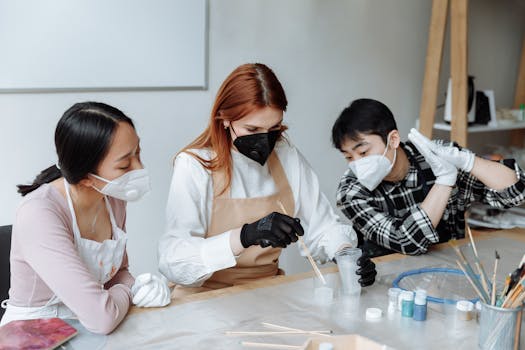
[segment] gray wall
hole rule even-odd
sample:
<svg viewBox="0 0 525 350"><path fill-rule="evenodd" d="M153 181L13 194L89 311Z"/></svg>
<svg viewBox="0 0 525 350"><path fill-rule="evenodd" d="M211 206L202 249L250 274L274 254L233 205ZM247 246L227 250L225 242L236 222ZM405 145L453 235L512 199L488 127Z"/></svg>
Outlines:
<svg viewBox="0 0 525 350"><path fill-rule="evenodd" d="M130 204L128 215L129 250L132 272L156 271L156 243L163 230L164 210L171 173L171 159L176 152L191 140L205 127L216 90L228 73L239 64L256 61L265 63L272 67L280 78L288 95L289 109L285 117L293 141L301 150L319 175L321 187L333 202L338 179L345 169L343 158L330 146L330 128L341 109L357 97L371 97L383 101L394 111L402 136L414 125L418 115L431 4L431 0L364 0L332 1L310 0L211 0L210 5L209 44L209 91L195 91L27 94L0 95L0 154L2 165L0 176L0 224L12 223L19 198L14 190L15 184L31 180L37 172L55 162L53 134L57 120L66 108L77 101L96 100L112 104L122 109L135 120L142 140L143 158L152 175L153 193L140 202ZM523 29L523 6L514 0L495 1L472 1L471 38L471 63L481 85L497 87L496 99L507 103L512 101L518 57ZM285 252L281 263L288 273L308 269L293 247ZM486 41L486 35L494 29L499 34Z"/></svg>

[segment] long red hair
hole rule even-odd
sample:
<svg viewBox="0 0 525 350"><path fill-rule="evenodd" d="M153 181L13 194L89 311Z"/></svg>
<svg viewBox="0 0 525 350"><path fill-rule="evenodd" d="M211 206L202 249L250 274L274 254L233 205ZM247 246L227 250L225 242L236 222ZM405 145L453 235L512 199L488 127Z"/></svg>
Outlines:
<svg viewBox="0 0 525 350"><path fill-rule="evenodd" d="M271 107L284 111L287 107L287 100L283 87L271 69L264 64L255 63L240 65L231 73L222 84L218 92L212 109L208 126L197 138L179 152L186 152L194 157L207 169L211 171L224 171L226 176L225 186L217 193L223 193L231 185L232 168L231 151L232 141L229 130L224 128L223 121L235 121L260 108ZM190 151L192 149L206 149L212 150L214 155L209 161ZM283 127L283 131L287 128Z"/></svg>

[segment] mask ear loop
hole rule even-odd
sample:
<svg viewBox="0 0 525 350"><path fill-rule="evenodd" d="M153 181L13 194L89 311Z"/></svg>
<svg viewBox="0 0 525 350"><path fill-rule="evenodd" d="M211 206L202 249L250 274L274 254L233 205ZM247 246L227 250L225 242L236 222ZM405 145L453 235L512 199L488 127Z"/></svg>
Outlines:
<svg viewBox="0 0 525 350"><path fill-rule="evenodd" d="M392 134L392 130L387 136L387 142L385 150L382 155L384 157L388 159L386 156L388 149L390 141L390 135ZM392 167L393 167L395 163L397 157L397 153L395 147L394 150L394 156L392 162L391 161Z"/></svg>
<svg viewBox="0 0 525 350"><path fill-rule="evenodd" d="M108 180L95 174L91 173L89 175L93 176L95 178L108 184L113 182L113 180Z"/></svg>
<svg viewBox="0 0 525 350"><path fill-rule="evenodd" d="M97 175L92 173L88 174L96 179L97 179L106 183L107 184L111 183L113 181L108 180ZM103 195L106 195L103 192L103 187L102 189L98 189L93 183L91 186L91 188L92 188L98 192Z"/></svg>
<svg viewBox="0 0 525 350"><path fill-rule="evenodd" d="M390 136L391 134L390 132L387 136L387 141L386 145L385 150L382 155L384 157L385 157L388 150L390 140Z"/></svg>
<svg viewBox="0 0 525 350"><path fill-rule="evenodd" d="M233 127L234 126L229 125L231 126L229 127L233 132L236 137L238 137L238 136L235 131Z"/></svg>

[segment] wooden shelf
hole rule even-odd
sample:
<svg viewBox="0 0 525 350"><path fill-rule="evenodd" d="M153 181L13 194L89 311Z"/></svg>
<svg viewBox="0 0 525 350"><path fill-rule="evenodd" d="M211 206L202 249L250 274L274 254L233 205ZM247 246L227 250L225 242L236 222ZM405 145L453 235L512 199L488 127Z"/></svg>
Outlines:
<svg viewBox="0 0 525 350"><path fill-rule="evenodd" d="M513 123L503 124L493 126L489 125L476 125L470 126L466 129L469 133L484 132L499 131L510 130L514 130L525 129L525 122L517 122ZM435 130L451 131L451 124L445 123L435 123L433 126Z"/></svg>

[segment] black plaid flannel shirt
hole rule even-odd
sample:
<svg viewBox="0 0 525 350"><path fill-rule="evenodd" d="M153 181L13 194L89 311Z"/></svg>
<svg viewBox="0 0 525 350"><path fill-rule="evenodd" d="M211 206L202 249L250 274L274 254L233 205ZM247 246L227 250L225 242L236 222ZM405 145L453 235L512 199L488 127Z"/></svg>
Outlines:
<svg viewBox="0 0 525 350"><path fill-rule="evenodd" d="M458 177L439 225L434 228L429 217L420 206L435 181L435 177L429 165L413 144L407 142L400 145L406 153L410 163L409 171L404 180L396 183L384 181L375 190L370 191L360 184L350 169L346 171L341 180L337 194L337 205L350 220L360 239L368 240L384 248L405 254L416 255L425 253L430 245L454 238L463 238L465 234L464 214L473 202L482 202L496 208L508 208L519 205L525 201L525 175L513 159L504 160L503 164L516 171L518 182L504 190L498 191L488 188L468 172L458 171Z"/></svg>

